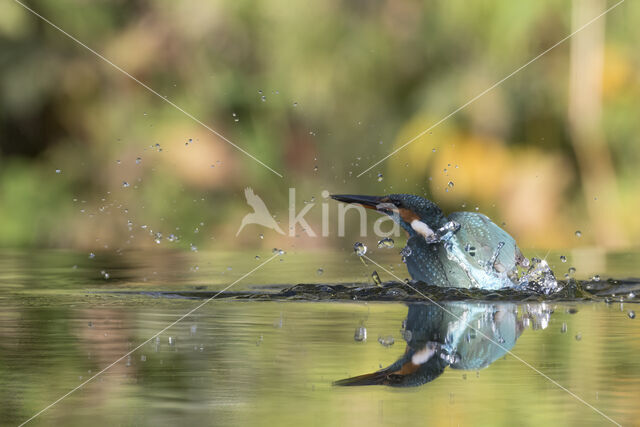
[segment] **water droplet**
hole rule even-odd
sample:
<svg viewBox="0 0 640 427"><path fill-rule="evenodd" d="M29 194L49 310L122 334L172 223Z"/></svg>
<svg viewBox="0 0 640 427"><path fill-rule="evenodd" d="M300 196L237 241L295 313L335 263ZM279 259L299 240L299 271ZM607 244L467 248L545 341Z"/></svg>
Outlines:
<svg viewBox="0 0 640 427"><path fill-rule="evenodd" d="M322 275L324 272L325 271L321 268L318 268L316 272L318 276Z"/></svg>
<svg viewBox="0 0 640 427"><path fill-rule="evenodd" d="M136 164L140 164L142 162L142 158L141 157L137 157L135 161Z"/></svg>
<svg viewBox="0 0 640 427"><path fill-rule="evenodd" d="M582 234L580 230L576 230L575 232L575 236L579 238L583 235Z"/></svg>
<svg viewBox="0 0 640 427"><path fill-rule="evenodd" d="M634 319L636 317L635 312L636 311L631 310L628 312L628 316L630 319Z"/></svg>
<svg viewBox="0 0 640 427"><path fill-rule="evenodd" d="M259 234L259 238L261 239L264 239L264 235L262 234L263 233Z"/></svg>
<svg viewBox="0 0 640 427"><path fill-rule="evenodd" d="M575 336L576 341L580 341L582 337L581 333L577 333Z"/></svg>
<svg viewBox="0 0 640 427"><path fill-rule="evenodd" d="M267 99L265 95L261 96L261 98L262 102L266 102L266 98Z"/></svg>
<svg viewBox="0 0 640 427"><path fill-rule="evenodd" d="M298 102L294 102L293 105L295 107L299 106L298 105Z"/></svg>
<svg viewBox="0 0 640 427"><path fill-rule="evenodd" d="M448 185L450 188L454 187L454 182L450 181L449 181Z"/></svg>
<svg viewBox="0 0 640 427"><path fill-rule="evenodd" d="M94 259L96 255L94 253L90 253L89 255L89 259Z"/></svg>
<svg viewBox="0 0 640 427"><path fill-rule="evenodd" d="M146 362L147 358L146 355L141 355L140 358L141 362Z"/></svg>
<svg viewBox="0 0 640 427"><path fill-rule="evenodd" d="M571 275L575 274L576 270L575 267L571 267L568 269L568 273Z"/></svg>
<svg viewBox="0 0 640 427"><path fill-rule="evenodd" d="M356 242L354 245L354 251L356 254L357 255L361 257L365 255L367 251L367 247L362 243L360 242Z"/></svg>
<svg viewBox="0 0 640 427"><path fill-rule="evenodd" d="M562 263L566 263L567 261L567 260L566 256L562 255L561 254L560 259Z"/></svg>
<svg viewBox="0 0 640 427"><path fill-rule="evenodd" d="M601 279L600 275L594 275L591 280L597 282L599 282Z"/></svg>
<svg viewBox="0 0 640 427"><path fill-rule="evenodd" d="M377 271L374 270L371 275L374 282L377 286L382 286L382 283L380 278L377 272Z"/></svg>
<svg viewBox="0 0 640 427"><path fill-rule="evenodd" d="M378 342L385 347L389 347L393 345L395 342L394 337L390 335L385 337L379 336L378 338Z"/></svg>
<svg viewBox="0 0 640 427"><path fill-rule="evenodd" d="M193 252L198 252L198 248L194 245L191 242L190 245L190 250Z"/></svg>
<svg viewBox="0 0 640 427"><path fill-rule="evenodd" d="M412 255L412 249L408 246L406 246L401 250L400 255L402 255L404 257L408 257Z"/></svg>
<svg viewBox="0 0 640 427"><path fill-rule="evenodd" d="M566 333L567 331L567 326L566 322L563 322L562 326L561 327L561 333Z"/></svg>
<svg viewBox="0 0 640 427"><path fill-rule="evenodd" d="M366 341L367 335L367 329L364 327L359 327L355 329L354 338L355 341L360 342Z"/></svg>
<svg viewBox="0 0 640 427"><path fill-rule="evenodd" d="M382 173L378 173L377 177L377 181L380 182L382 182L384 178Z"/></svg>
<svg viewBox="0 0 640 427"><path fill-rule="evenodd" d="M61 174L62 170L61 172L61 169L56 169L55 172L57 174Z"/></svg>
<svg viewBox="0 0 640 427"><path fill-rule="evenodd" d="M318 167L316 164L313 169L315 173L316 172L318 171Z"/></svg>
<svg viewBox="0 0 640 427"><path fill-rule="evenodd" d="M281 313L281 317L273 323L273 327L277 329L281 329L283 326L283 318Z"/></svg>
<svg viewBox="0 0 640 427"><path fill-rule="evenodd" d="M130 184L128 182L124 181L123 180L123 185L121 185L125 188L131 187L130 186Z"/></svg>
<svg viewBox="0 0 640 427"><path fill-rule="evenodd" d="M168 336L168 342L170 346L174 346L175 344L175 338L174 338L170 336L169 338Z"/></svg>
<svg viewBox="0 0 640 427"><path fill-rule="evenodd" d="M393 239L387 237L380 240L379 240L377 245L379 249L385 248L389 248L389 249L394 247L395 243Z"/></svg>

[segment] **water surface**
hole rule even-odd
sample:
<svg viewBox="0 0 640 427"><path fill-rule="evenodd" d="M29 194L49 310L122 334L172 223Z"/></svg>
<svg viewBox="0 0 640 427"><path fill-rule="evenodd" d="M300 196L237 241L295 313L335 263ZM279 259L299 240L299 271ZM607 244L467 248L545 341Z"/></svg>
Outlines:
<svg viewBox="0 0 640 427"><path fill-rule="evenodd" d="M427 302L280 299L268 300L222 298L213 300L32 421L32 425L246 425L267 424L352 425L409 424L464 425L603 425L609 421L509 354L482 344L484 362L470 363L477 354L462 347L483 338L455 325L455 319L439 317L433 306ZM85 253L4 251L0 264L0 420L2 425L18 425L203 301L170 293L174 291L214 293L269 257L269 251L249 255L229 254L131 253L89 256ZM483 301L481 297L452 302L441 299L437 303L463 317L491 338L621 424L634 425L640 417L637 401L640 395L639 322L628 315L638 304L618 299L628 297L628 286L623 293L591 300L525 301ZM279 257L231 290L250 293L275 293L298 283L356 284L372 287L371 270L350 254L289 254ZM427 383L411 387L374 386L342 387L332 385L335 381L380 370L402 358L421 333L429 341L456 341L458 356ZM601 271L584 273L621 278L633 277L639 257L633 254L603 254ZM401 277L407 276L395 253L371 254ZM358 328L366 328L367 340L358 342L353 336ZM557 263L556 270L583 262L574 257L566 264Z"/></svg>

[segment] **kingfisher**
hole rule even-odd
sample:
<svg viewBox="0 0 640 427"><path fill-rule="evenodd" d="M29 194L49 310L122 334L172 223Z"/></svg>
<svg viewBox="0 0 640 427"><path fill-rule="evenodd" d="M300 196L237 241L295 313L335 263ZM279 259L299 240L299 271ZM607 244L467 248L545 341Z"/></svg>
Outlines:
<svg viewBox="0 0 640 427"><path fill-rule="evenodd" d="M409 234L407 244L402 253L412 280L443 287L496 289L521 287L529 278L519 277L518 267L529 268L531 263L525 258L512 237L483 214L475 212L455 212L445 216L443 212L434 202L419 196L407 194L392 194L385 196L341 195L331 195L333 199L346 203L354 203L390 216ZM536 270L536 280L540 275L549 289L557 287L554 275L543 261L544 272Z"/></svg>
<svg viewBox="0 0 640 427"><path fill-rule="evenodd" d="M441 375L447 368L461 370L479 370L487 367L511 350L525 328L525 317L537 319L527 312L519 319L516 304L510 303L500 303L492 304L472 302L455 302L438 305L416 303L410 304L405 322L403 335L407 345L406 351L395 363L379 371L336 381L334 385L343 386L386 385L396 387L404 387L419 386L432 381Z"/></svg>

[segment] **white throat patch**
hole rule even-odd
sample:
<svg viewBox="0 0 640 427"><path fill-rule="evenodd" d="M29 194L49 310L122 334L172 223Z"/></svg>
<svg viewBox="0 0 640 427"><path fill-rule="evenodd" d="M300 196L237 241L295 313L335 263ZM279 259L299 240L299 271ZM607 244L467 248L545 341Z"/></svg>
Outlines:
<svg viewBox="0 0 640 427"><path fill-rule="evenodd" d="M423 222L416 219L411 222L411 226L414 231L421 235L427 240L428 240L432 239L435 235L434 230L430 229L428 225Z"/></svg>

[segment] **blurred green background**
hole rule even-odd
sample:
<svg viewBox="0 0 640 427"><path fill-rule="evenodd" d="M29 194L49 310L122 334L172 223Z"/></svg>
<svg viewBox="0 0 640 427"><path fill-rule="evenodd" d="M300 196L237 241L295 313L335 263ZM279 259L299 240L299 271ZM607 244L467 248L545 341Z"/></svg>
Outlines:
<svg viewBox="0 0 640 427"><path fill-rule="evenodd" d="M297 212L307 203L316 202L306 219L318 235L321 227L321 192L380 194L396 192L426 195L448 211L478 208L514 235L523 248L589 247L624 248L634 246L640 233L639 163L640 51L640 3L627 1L392 157L357 179L362 171L614 4L606 1L338 1L306 2L268 1L103 1L37 0L26 4L280 173L281 179L17 4L8 0L0 5L0 246L36 246L93 249L159 246L178 247L326 247L345 244L335 239L337 205L329 202L332 238L308 238L302 229L290 238L252 224L235 238L242 217L252 210L245 204L244 187L252 187L287 231L288 187L297 188Z"/></svg>

